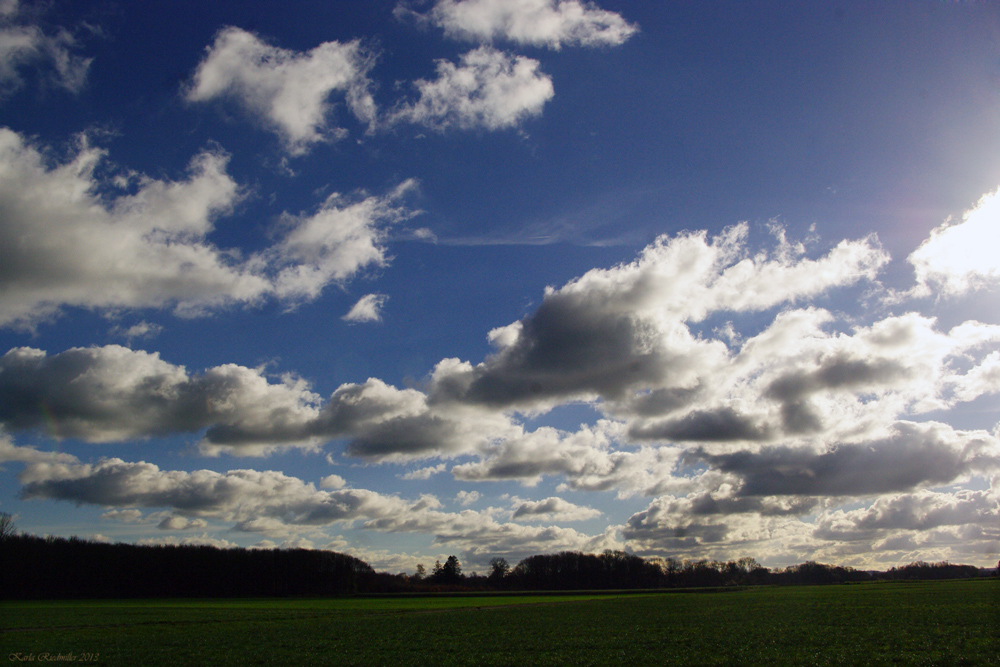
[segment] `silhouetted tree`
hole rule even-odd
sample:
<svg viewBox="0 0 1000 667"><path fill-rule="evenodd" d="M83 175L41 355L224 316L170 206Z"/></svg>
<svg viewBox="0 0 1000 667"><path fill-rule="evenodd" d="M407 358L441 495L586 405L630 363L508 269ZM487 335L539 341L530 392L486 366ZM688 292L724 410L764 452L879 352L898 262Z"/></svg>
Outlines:
<svg viewBox="0 0 1000 667"><path fill-rule="evenodd" d="M899 568L893 568L885 575L891 579L918 580L941 579L970 578L979 577L979 569L973 566L952 564L946 561L931 564L923 561L918 561Z"/></svg>
<svg viewBox="0 0 1000 667"><path fill-rule="evenodd" d="M491 571L489 576L489 580L491 584L498 587L502 585L505 577L507 577L511 569L509 563L503 557L495 557L490 560Z"/></svg>
<svg viewBox="0 0 1000 667"><path fill-rule="evenodd" d="M12 516L8 513L4 512L0 512L0 540L3 540L12 537L16 534L16 527Z"/></svg>
<svg viewBox="0 0 1000 667"><path fill-rule="evenodd" d="M447 559L442 568L442 582L451 584L458 583L462 577L462 572L460 563L457 557L451 554Z"/></svg>
<svg viewBox="0 0 1000 667"><path fill-rule="evenodd" d="M147 546L97 543L75 538L44 538L22 534L0 541L0 597L11 598L38 597L144 597L332 595L370 590L374 584L375 571L366 563L350 556L327 551L219 549L211 546Z"/></svg>

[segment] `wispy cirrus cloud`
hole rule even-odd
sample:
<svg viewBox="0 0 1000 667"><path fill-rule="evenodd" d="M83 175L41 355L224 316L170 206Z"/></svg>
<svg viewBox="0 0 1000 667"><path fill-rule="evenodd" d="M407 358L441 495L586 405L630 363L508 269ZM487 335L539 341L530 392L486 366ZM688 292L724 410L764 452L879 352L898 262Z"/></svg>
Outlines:
<svg viewBox="0 0 1000 667"><path fill-rule="evenodd" d="M0 98L11 94L24 85L22 74L25 69L34 68L55 85L72 93L78 93L85 87L88 72L93 59L77 54L78 41L69 30L62 28L53 33L45 31L33 22L35 12L25 11L17 1L4 3L0 9Z"/></svg>

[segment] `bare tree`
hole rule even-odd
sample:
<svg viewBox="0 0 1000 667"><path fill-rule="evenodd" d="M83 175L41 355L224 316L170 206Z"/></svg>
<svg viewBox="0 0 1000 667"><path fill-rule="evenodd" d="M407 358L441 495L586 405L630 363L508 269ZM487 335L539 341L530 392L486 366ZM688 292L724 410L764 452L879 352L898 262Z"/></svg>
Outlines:
<svg viewBox="0 0 1000 667"><path fill-rule="evenodd" d="M16 535L16 527L12 515L5 512L0 512L0 541L7 539Z"/></svg>

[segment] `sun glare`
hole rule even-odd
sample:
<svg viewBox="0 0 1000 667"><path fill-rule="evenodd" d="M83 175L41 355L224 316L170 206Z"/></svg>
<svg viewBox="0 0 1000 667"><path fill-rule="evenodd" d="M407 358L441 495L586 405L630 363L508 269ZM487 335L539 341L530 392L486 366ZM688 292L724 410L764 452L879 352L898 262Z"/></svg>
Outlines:
<svg viewBox="0 0 1000 667"><path fill-rule="evenodd" d="M1000 256L996 250L1000 243L1000 189L993 193L983 196L975 207L965 213L959 223L946 222L933 231L930 236L909 258L916 268L918 278L922 283L935 282L948 292L963 292L986 282L1000 278Z"/></svg>

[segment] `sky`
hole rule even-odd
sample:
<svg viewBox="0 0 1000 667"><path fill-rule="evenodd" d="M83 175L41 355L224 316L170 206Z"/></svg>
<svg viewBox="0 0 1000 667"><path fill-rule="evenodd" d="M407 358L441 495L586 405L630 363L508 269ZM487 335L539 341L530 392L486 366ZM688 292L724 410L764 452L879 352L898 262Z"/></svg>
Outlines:
<svg viewBox="0 0 1000 667"><path fill-rule="evenodd" d="M994 566L1000 553L1000 5L989 2L582 2L578 0L164 1L0 1L0 506L24 532L116 542L330 549L362 558L381 571L408 572L455 554L467 573L541 553L619 549L645 557L726 560L749 556L772 568L813 560L875 570L922 560Z"/></svg>

